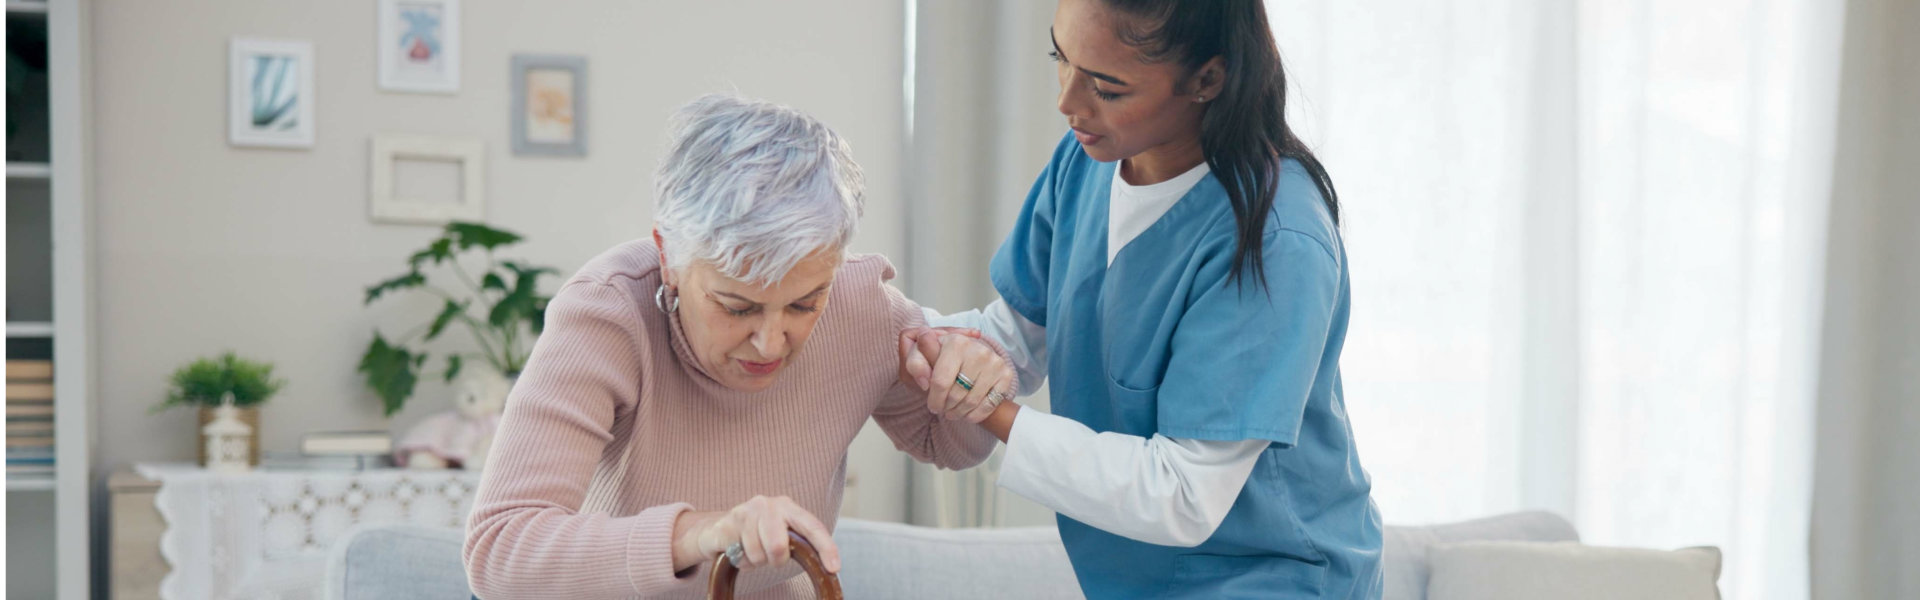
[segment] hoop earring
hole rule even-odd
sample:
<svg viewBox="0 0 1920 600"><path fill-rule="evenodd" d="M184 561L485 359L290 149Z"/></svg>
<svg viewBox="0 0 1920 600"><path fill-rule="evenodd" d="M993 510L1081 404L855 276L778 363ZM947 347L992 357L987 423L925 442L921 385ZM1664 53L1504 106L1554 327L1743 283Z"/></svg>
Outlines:
<svg viewBox="0 0 1920 600"><path fill-rule="evenodd" d="M665 299L667 286L664 283L657 288L655 297L656 307L665 313L671 314L677 312L679 304L679 300L677 292L669 304Z"/></svg>

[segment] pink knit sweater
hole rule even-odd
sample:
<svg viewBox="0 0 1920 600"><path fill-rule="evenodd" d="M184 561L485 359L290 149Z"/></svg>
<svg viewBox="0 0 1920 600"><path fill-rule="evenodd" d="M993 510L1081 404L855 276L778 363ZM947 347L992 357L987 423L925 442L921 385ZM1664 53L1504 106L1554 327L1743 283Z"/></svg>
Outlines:
<svg viewBox="0 0 1920 600"><path fill-rule="evenodd" d="M725 510L755 495L786 495L833 527L841 503L848 445L871 415L899 448L919 460L954 470L979 464L996 442L983 428L961 421L945 421L925 410L924 393L898 384L897 335L903 328L925 324L918 307L889 285L894 270L882 256L849 258L834 278L830 299L811 336L766 391L740 393L719 385L694 361L677 317L659 311L652 298L660 282L658 256L649 239L619 245L591 261L557 292L527 367L513 389L468 521L464 557L471 587L482 598L700 597L705 592L707 567L673 573L670 536L683 510ZM744 598L812 597L808 581L793 567L744 574L738 588Z"/></svg>

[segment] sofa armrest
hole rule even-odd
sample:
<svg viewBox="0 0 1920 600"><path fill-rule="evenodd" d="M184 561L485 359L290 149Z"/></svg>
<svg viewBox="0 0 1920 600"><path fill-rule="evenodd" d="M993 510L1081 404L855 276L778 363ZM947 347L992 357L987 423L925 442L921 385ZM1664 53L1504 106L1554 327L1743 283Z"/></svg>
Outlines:
<svg viewBox="0 0 1920 600"><path fill-rule="evenodd" d="M326 573L326 597L332 600L356 600L386 598L467 598L471 596L462 559L463 531L453 528L438 528L408 525L361 526L342 535L331 550Z"/></svg>

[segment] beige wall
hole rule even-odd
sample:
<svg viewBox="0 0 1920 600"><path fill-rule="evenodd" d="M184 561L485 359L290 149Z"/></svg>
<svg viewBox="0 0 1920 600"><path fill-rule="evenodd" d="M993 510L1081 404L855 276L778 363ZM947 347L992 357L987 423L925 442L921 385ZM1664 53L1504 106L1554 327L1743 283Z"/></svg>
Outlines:
<svg viewBox="0 0 1920 600"><path fill-rule="evenodd" d="M771 0L723 2L525 2L465 1L462 88L456 96L383 93L376 86L376 2L213 1L183 2L104 0L95 5L92 127L98 224L98 469L107 470L131 461L192 459L194 416L183 410L148 416L170 370L192 358L230 349L273 362L292 384L263 411L263 449L291 451L304 431L403 427L447 406L444 385L424 383L406 410L388 422L354 370L375 326L391 332L431 315L426 300L360 305L365 285L402 271L405 256L437 233L432 227L375 225L367 219L369 140L377 132L475 136L486 142L486 220L528 237L512 254L570 271L607 247L646 234L650 225L650 181L669 111L700 93L732 89L796 106L821 118L848 137L869 178L868 210L855 250L901 255L903 6L896 0L804 4ZM227 44L235 36L308 40L316 54L317 144L306 150L235 148L225 142ZM516 53L562 53L589 57L590 151L585 159L515 157L508 152L509 55ZM864 489L849 499L867 516L898 519L903 513L905 464L885 440L868 434L855 447Z"/></svg>
<svg viewBox="0 0 1920 600"><path fill-rule="evenodd" d="M1920 495L1920 234L1920 109L1920 13L1920 4L1906 0L1854 0L1848 3L1829 259L1826 330L1824 339L1812 543L1814 599L1920 598L1920 511L1913 508Z"/></svg>

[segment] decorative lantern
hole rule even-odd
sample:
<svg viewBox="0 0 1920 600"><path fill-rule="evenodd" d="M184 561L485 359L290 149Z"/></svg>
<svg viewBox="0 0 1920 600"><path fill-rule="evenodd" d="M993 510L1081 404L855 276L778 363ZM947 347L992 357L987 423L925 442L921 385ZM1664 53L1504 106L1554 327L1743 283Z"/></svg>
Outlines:
<svg viewBox="0 0 1920 600"><path fill-rule="evenodd" d="M207 467L210 471L221 473L243 473L251 470L249 455L250 440L254 433L251 427L240 420L239 411L233 404L233 397L229 393L215 412L215 419L202 428L203 438L206 445Z"/></svg>

